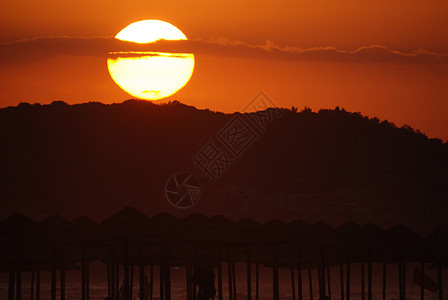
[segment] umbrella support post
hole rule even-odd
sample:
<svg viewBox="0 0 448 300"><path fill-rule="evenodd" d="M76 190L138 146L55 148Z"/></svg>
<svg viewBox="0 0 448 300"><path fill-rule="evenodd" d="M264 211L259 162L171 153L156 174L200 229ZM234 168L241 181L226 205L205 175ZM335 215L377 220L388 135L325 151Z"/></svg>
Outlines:
<svg viewBox="0 0 448 300"><path fill-rule="evenodd" d="M233 289L233 299L235 300L237 299L236 282L236 275L235 266L235 262L233 262L231 263L232 271Z"/></svg>
<svg viewBox="0 0 448 300"><path fill-rule="evenodd" d="M250 250L248 247L247 252L247 269L246 273L247 277L247 300L251 300L251 267L250 254Z"/></svg>
<svg viewBox="0 0 448 300"><path fill-rule="evenodd" d="M296 300L295 289L295 283L294 268L291 267L290 269L291 279L291 288L292 296L292 300Z"/></svg>
<svg viewBox="0 0 448 300"><path fill-rule="evenodd" d="M350 300L350 281L351 277L350 273L351 269L350 260L351 262L351 256L350 251L348 251L347 256L347 262L346 287L346 300Z"/></svg>
<svg viewBox="0 0 448 300"><path fill-rule="evenodd" d="M36 273L36 300L40 300L40 266L38 266L38 269Z"/></svg>
<svg viewBox="0 0 448 300"><path fill-rule="evenodd" d="M363 260L361 263L361 299L364 300L365 300L365 264Z"/></svg>
<svg viewBox="0 0 448 300"><path fill-rule="evenodd" d="M279 278L277 260L277 255L276 251L274 251L273 268L273 299L275 300L279 300Z"/></svg>
<svg viewBox="0 0 448 300"><path fill-rule="evenodd" d="M15 282L15 271L11 270L9 272L9 276L8 293L8 300L14 300Z"/></svg>
<svg viewBox="0 0 448 300"><path fill-rule="evenodd" d="M66 285L65 278L66 277L65 270L65 265L64 263L62 251L61 252L61 256L60 275L60 298L61 300L65 300Z"/></svg>
<svg viewBox="0 0 448 300"><path fill-rule="evenodd" d="M30 300L33 300L34 294L34 288L35 272L33 271L31 271L31 275L30 290Z"/></svg>
<svg viewBox="0 0 448 300"><path fill-rule="evenodd" d="M297 283L298 285L297 290L298 296L298 300L303 300L303 293L302 280L302 276L301 257L301 253L299 248L297 255L298 255L297 260Z"/></svg>
<svg viewBox="0 0 448 300"><path fill-rule="evenodd" d="M218 275L218 298L219 300L223 300L223 291L222 280L223 282L222 273L222 264L221 251L222 250L218 249L217 269Z"/></svg>
<svg viewBox="0 0 448 300"><path fill-rule="evenodd" d="M344 294L344 277L343 262L341 261L339 266L340 276L340 288L341 300L343 300L345 299Z"/></svg>
<svg viewBox="0 0 448 300"><path fill-rule="evenodd" d="M313 300L313 292L312 275L312 270L310 269L308 269L308 273L309 289L309 299L312 300Z"/></svg>
<svg viewBox="0 0 448 300"><path fill-rule="evenodd" d="M256 283L256 288L254 289L256 289L255 293L256 291L256 297L255 295L256 300L259 300L259 263L257 258L256 267L256 271L255 269L256 275L256 280L255 285Z"/></svg>
<svg viewBox="0 0 448 300"><path fill-rule="evenodd" d="M372 264L373 258L372 251L373 250L369 249L368 260L368 300L372 300L373 293L372 288Z"/></svg>
<svg viewBox="0 0 448 300"><path fill-rule="evenodd" d="M442 264L439 262L438 261L437 268L438 277L439 295L439 300L443 300L443 285Z"/></svg>
<svg viewBox="0 0 448 300"><path fill-rule="evenodd" d="M385 261L383 264L383 285L382 289L383 295L383 300L386 300L386 290L387 274L387 265Z"/></svg>
<svg viewBox="0 0 448 300"><path fill-rule="evenodd" d="M150 270L150 284L149 299L152 300L153 300L154 281L154 267L151 263Z"/></svg>
<svg viewBox="0 0 448 300"><path fill-rule="evenodd" d="M56 280L57 282L56 273L56 246L53 246L52 253L51 272L51 300L56 300Z"/></svg>
<svg viewBox="0 0 448 300"><path fill-rule="evenodd" d="M420 296L421 300L424 300L424 287L423 283L420 287ZM425 274L424 270L425 266L424 264L425 264L422 260L421 267L421 278L425 278Z"/></svg>

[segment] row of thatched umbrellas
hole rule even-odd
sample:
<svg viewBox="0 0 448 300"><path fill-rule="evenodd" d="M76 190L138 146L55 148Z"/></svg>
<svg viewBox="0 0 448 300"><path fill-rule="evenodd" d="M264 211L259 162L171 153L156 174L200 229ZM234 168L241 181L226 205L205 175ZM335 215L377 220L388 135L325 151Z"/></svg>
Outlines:
<svg viewBox="0 0 448 300"><path fill-rule="evenodd" d="M65 272L69 269L81 269L82 300L89 299L89 262L100 261L107 264L108 297L119 300L120 266L123 270L123 299L132 300L133 273L134 266L139 268L140 290L144 285L144 268L149 265L151 272L151 284L150 299L153 300L153 267L158 265L160 280L159 300L171 300L170 271L173 266L185 267L188 300L197 300L197 290L192 278L197 271L199 263L205 261L211 262L216 267L218 286L217 296L220 300L224 298L223 283L223 262L228 265L228 300L236 300L235 262L247 263L247 299L252 299L252 265L256 264L255 299L259 299L259 264L272 268L273 300L279 300L279 268L291 269L293 299L303 300L302 271L309 270L309 281L311 289L311 270L316 269L318 273L319 295L321 299L331 297L329 268L338 266L340 270L340 298L350 300L351 264L362 263L362 296L364 300L364 265L367 265L367 299L372 300L372 263L383 263L383 299L386 299L386 286L387 264L398 264L399 299L404 300L406 296L406 262L416 262L420 264L423 279L426 263L437 267L439 300L443 299L443 287L442 268L448 265L448 234L438 230L424 238L400 224L385 231L372 224L360 225L353 223L347 223L337 228L321 222L310 225L299 220L286 223L276 220L261 224L251 219L243 219L237 222L233 222L221 216L207 217L197 214L193 214L183 219L178 219L166 214L149 217L134 208L125 208L99 224L86 217L81 217L69 222L59 216L50 216L38 222L34 222L22 215L15 214L0 222L0 271L9 273L8 300L22 299L22 272L32 272L31 296L39 300L40 271L51 271L51 299L56 300L56 278L58 270L60 275L60 299L65 300ZM422 284L421 299L425 295ZM140 293L141 300L145 300L144 293Z"/></svg>

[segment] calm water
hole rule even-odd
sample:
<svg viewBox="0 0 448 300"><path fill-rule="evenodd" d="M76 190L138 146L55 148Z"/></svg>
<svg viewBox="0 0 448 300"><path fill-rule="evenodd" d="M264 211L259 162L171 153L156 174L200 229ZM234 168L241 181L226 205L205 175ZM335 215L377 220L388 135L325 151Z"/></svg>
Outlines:
<svg viewBox="0 0 448 300"><path fill-rule="evenodd" d="M103 300L107 295L107 288L103 286L90 286L90 300ZM66 288L66 300L80 300L81 298L80 292L81 288L80 286L71 286ZM184 286L172 286L172 300L182 299L186 299L186 290ZM415 286L409 289L406 296L407 299L420 299L420 292L419 287ZM269 287L267 286L261 286L262 290L260 293L260 299L264 300L268 300L272 299L272 292L268 291ZM50 299L50 285L45 285L41 287L41 299L44 300ZM246 299L246 289L244 285L243 287L237 289L237 299ZM398 299L398 290L393 289L387 292L387 299ZM291 291L281 290L280 299L292 299ZM425 295L425 299L432 300L438 300L438 293L426 292ZM1 300L7 300L7 288L2 284L0 290ZM30 295L28 287L23 287L22 299L29 299ZM351 295L351 299L356 300L361 300L361 292L354 291ZM340 300L339 290L335 290L331 298L335 300ZM138 288L134 286L133 300L139 300L138 294ZM376 291L373 298L378 300L382 299L381 291ZM225 286L224 293L224 299L228 299L227 290L227 286ZM155 300L159 299L158 294L158 286L155 289ZM309 299L309 295L308 292L304 292L304 299ZM318 299L317 291L315 290L314 299ZM255 299L255 291L253 291L252 298ZM57 298L59 298L59 292L58 290Z"/></svg>

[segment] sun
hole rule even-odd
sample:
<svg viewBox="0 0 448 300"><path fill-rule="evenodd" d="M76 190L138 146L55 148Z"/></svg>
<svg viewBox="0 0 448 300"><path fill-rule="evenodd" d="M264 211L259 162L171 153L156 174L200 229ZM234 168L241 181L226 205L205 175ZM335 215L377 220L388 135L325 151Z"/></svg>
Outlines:
<svg viewBox="0 0 448 300"><path fill-rule="evenodd" d="M110 52L110 56L107 60L107 64L109 72L112 78L118 86L128 93L139 98L149 100L157 100L170 96L178 91L187 84L193 73L195 63L194 54L190 53L176 53L143 51ZM130 42L149 45L159 40L187 40L185 34L172 24L158 20L144 20L130 24L119 32L115 37L117 39Z"/></svg>
<svg viewBox="0 0 448 300"><path fill-rule="evenodd" d="M120 40L133 42L140 43L149 43L154 42L160 39L171 40L187 40L187 38L181 30L169 23L163 21L157 20L144 20L142 21L134 22L123 29L114 37Z"/></svg>

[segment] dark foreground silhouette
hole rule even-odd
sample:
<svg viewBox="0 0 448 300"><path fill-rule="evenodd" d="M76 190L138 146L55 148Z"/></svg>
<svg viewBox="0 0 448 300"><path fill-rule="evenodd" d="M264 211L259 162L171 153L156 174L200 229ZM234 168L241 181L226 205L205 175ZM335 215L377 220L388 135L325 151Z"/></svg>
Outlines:
<svg viewBox="0 0 448 300"><path fill-rule="evenodd" d="M319 299L341 298L347 300L360 289L352 286L355 277L361 277L362 298L380 298L379 294L374 295L373 282L384 297L391 290L399 291L398 298L404 300L412 289L406 279L406 268L415 268L413 283L419 287L419 292L423 297L425 292L443 300L444 269L448 268L448 234L437 230L424 238L400 224L384 230L372 224L360 225L350 222L336 228L322 222L311 224L296 220L286 224L275 219L263 224L250 219L233 222L219 215L209 218L196 213L180 220L165 213L150 217L133 208L127 207L98 224L86 217L78 218L70 222L59 216L50 216L36 223L21 214L15 214L0 222L0 271L8 275L8 300L21 299L23 288L31 288L31 294L40 299L40 277L45 271L49 273L51 288L49 292L52 300L58 294L64 300L67 270L79 271L80 289L83 300L89 299L90 283L89 263L98 262L107 266L107 272L102 272L102 282L107 288L108 299L125 300L132 299L133 287L138 286L139 300L154 299L154 276L158 276L159 285L157 295L159 299L170 300L172 296L171 279L172 267L185 271L184 283L187 299L201 300L226 297L236 300L237 286L245 285L247 299L258 299L260 267L270 274L273 300L280 300L280 270L290 271L292 299L302 299L306 288L308 295L318 294ZM245 265L247 270L236 279L236 264ZM313 291L312 279L316 273L318 290ZM427 271L436 269L436 277L429 278ZM330 281L338 283L339 290L332 290ZM309 288L302 282L308 272ZM228 286L227 292L223 287L223 281ZM133 276L138 269L138 279Z"/></svg>
<svg viewBox="0 0 448 300"><path fill-rule="evenodd" d="M222 175L215 184L209 184L199 169L194 167L192 157L235 116L195 108L176 102L162 105L132 100L120 104L106 105L99 103L68 105L62 102L54 102L50 105L24 104L0 110L0 180L1 218L17 211L38 218L51 214L60 214L70 219L83 214L99 221L125 205L134 206L151 215L161 212L167 212L178 217L194 212L210 215L219 214L235 219L249 217L262 221L276 218L285 221L299 218L308 222L325 221L333 225L339 225L350 220L361 223L371 222L388 227L399 223L425 234L438 228L447 229L448 193L448 145L437 139L430 139L409 127L398 128L389 122L365 117L358 113L350 113L340 109L318 111L285 109L281 118L273 120L255 142ZM165 198L164 190L167 179L177 171L194 171L204 187L202 196L197 205L188 210L179 210L171 206Z"/></svg>

